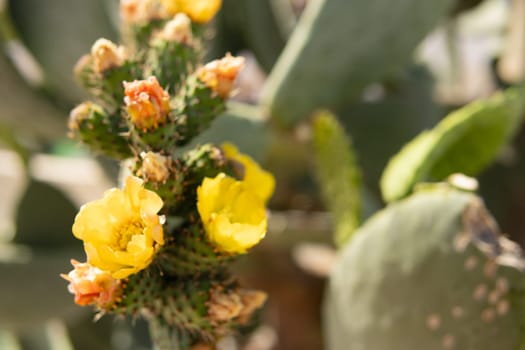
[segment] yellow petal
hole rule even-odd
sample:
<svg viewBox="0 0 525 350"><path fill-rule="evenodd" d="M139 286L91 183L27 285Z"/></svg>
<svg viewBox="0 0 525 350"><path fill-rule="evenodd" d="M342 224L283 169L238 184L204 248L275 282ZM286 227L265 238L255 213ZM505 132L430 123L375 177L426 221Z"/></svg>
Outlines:
<svg viewBox="0 0 525 350"><path fill-rule="evenodd" d="M242 164L244 168L244 175L243 180L245 184L265 202L270 198L273 193L275 186L275 179L272 174L262 169L252 158L247 155L240 153L236 146L231 143L227 142L221 145L226 158L233 160Z"/></svg>
<svg viewBox="0 0 525 350"><path fill-rule="evenodd" d="M174 14L180 12L186 13L193 21L200 23L205 23L209 21L213 18L220 8L222 1L220 0L161 0L161 2L167 9L170 13Z"/></svg>

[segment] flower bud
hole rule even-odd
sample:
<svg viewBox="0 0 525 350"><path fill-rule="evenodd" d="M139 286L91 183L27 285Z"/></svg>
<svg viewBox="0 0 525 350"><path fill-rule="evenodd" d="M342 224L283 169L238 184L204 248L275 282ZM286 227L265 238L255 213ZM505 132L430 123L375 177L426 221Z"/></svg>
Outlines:
<svg viewBox="0 0 525 350"><path fill-rule="evenodd" d="M158 36L164 40L176 42L184 44L190 44L192 40L192 36L191 21L187 15L183 13L177 13L173 19L166 23L163 29Z"/></svg>
<svg viewBox="0 0 525 350"><path fill-rule="evenodd" d="M197 73L199 80L200 80L216 93L223 98L228 98L232 90L233 90L234 82L239 72L244 66L244 57L235 57L229 54L228 53L225 57L219 60L215 60L200 68Z"/></svg>
<svg viewBox="0 0 525 350"><path fill-rule="evenodd" d="M68 127L71 132L74 132L80 129L80 125L84 120L88 119L91 113L93 106L93 102L87 101L89 102L84 102L75 107L70 113L68 123Z"/></svg>
<svg viewBox="0 0 525 350"><path fill-rule="evenodd" d="M81 263L72 259L71 262L75 269L66 275L60 274L63 278L70 282L68 289L71 293L75 295L75 303L82 306L93 305L99 308L107 308L113 304L117 300L120 295L121 289L120 281L112 277L110 273L102 270L87 263Z"/></svg>
<svg viewBox="0 0 525 350"><path fill-rule="evenodd" d="M157 153L151 152L142 152L141 154L142 162L141 173L148 181L152 181L160 183L164 183L168 178L170 174L169 167L169 160L168 158Z"/></svg>
<svg viewBox="0 0 525 350"><path fill-rule="evenodd" d="M109 40L103 38L99 38L93 45L91 49L91 55L93 59L93 68L95 72L100 73L108 69L115 67L121 66L124 62L126 58L123 46L118 46Z"/></svg>
<svg viewBox="0 0 525 350"><path fill-rule="evenodd" d="M131 123L137 128L144 131L155 129L160 125L166 122L169 111L169 95L159 84L156 78L152 76L145 80L138 80L131 82L124 82L125 96L124 100Z"/></svg>
<svg viewBox="0 0 525 350"><path fill-rule="evenodd" d="M165 9L158 3L158 0L121 0L120 5L120 15L124 23L133 23L138 24L145 23L154 19L167 17L169 15Z"/></svg>

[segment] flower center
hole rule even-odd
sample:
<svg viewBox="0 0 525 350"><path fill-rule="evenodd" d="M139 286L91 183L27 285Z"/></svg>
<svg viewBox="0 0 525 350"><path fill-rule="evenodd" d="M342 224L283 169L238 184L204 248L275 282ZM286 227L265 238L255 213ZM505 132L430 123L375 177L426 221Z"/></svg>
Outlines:
<svg viewBox="0 0 525 350"><path fill-rule="evenodd" d="M144 226L141 222L137 221L133 221L128 223L121 225L117 231L113 247L119 250L124 251L127 249L127 245L131 240L134 235L139 235L143 233Z"/></svg>

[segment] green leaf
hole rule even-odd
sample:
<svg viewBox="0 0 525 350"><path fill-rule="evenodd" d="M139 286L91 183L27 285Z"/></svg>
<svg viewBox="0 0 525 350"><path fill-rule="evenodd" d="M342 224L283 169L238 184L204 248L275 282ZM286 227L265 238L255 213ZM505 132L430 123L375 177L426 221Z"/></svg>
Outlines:
<svg viewBox="0 0 525 350"><path fill-rule="evenodd" d="M352 145L349 138L335 116L326 111L322 111L315 114L313 124L313 136L314 156L316 165L315 169L323 197L327 206L333 214L335 225L335 242L339 247L348 241L359 224L361 216L361 201L360 197L361 183L361 176Z"/></svg>
<svg viewBox="0 0 525 350"><path fill-rule="evenodd" d="M388 163L381 179L381 189L383 197L387 202L397 200L407 195L416 183L423 180L442 180L451 174L459 172L471 176L475 176L491 163L506 143L514 136L522 122L525 104L525 88L510 88L506 92L498 93L484 101L476 101L450 114L431 130L423 132L409 143L396 155Z"/></svg>

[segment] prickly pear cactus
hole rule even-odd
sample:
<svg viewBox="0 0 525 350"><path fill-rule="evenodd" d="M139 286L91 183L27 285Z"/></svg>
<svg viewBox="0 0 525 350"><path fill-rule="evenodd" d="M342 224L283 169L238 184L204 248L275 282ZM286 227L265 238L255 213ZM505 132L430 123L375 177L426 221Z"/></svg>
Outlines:
<svg viewBox="0 0 525 350"><path fill-rule="evenodd" d="M196 345L212 346L219 337L234 333L251 322L255 311L264 304L267 295L260 291L243 289L228 269L228 263L245 253L263 238L267 230L266 203L273 191L274 179L249 157L241 153L230 143L219 146L211 144L197 145L183 152L178 150L204 131L216 117L226 109L226 102L234 88L234 81L243 64L243 58L230 55L204 65L200 62L205 25L220 8L220 0L184 1L122 0L121 15L124 23L125 45L119 46L105 39L97 40L90 53L81 59L75 69L78 80L92 95L94 101L84 102L72 111L69 123L70 135L94 151L118 160L127 160L129 176L125 177L123 189L115 188L107 191L101 199L84 205L76 216L72 231L75 237L83 241L87 262L71 261L75 269L61 276L66 279L78 305L93 305L100 315L113 314L145 318L149 321L155 349L187 349Z"/></svg>
<svg viewBox="0 0 525 350"><path fill-rule="evenodd" d="M525 335L523 331L525 280L523 272L525 267L520 248L502 235L497 225L478 196L445 186L437 186L420 192L388 207L370 219L356 234L353 241L345 247L331 276L324 311L328 350L405 350L409 349L446 350L454 349L469 350L498 349L507 350L524 349Z"/></svg>

